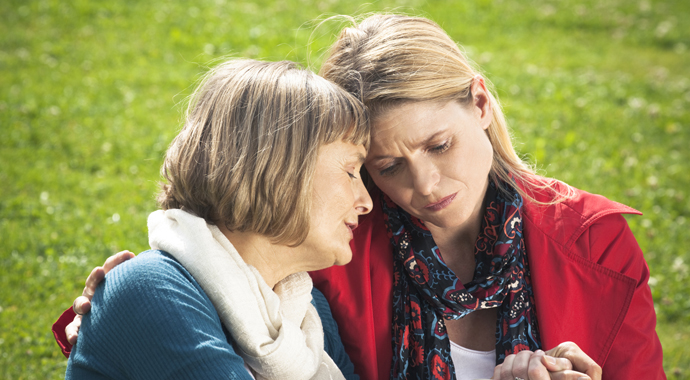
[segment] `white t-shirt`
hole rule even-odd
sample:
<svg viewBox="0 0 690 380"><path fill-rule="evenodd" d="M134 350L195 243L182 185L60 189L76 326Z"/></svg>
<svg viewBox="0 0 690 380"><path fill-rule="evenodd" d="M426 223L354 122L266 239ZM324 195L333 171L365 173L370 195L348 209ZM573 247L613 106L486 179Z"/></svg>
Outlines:
<svg viewBox="0 0 690 380"><path fill-rule="evenodd" d="M451 341L451 356L455 369L457 380L489 379L493 376L493 372L496 365L496 355L495 350L489 351L479 351L471 350L456 344Z"/></svg>

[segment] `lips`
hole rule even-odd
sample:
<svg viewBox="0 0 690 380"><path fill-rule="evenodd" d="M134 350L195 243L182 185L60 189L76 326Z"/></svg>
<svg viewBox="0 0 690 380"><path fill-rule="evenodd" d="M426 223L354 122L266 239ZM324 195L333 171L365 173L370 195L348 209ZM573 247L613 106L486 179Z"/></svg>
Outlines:
<svg viewBox="0 0 690 380"><path fill-rule="evenodd" d="M358 223L351 223L345 222L345 224L348 228L350 231L351 240L353 237L353 233L354 229L356 229L358 225Z"/></svg>
<svg viewBox="0 0 690 380"><path fill-rule="evenodd" d="M452 202L455 198L457 194L457 192L455 193L450 195L436 202L431 203L427 204L424 208L431 211L438 211L443 209L452 203Z"/></svg>

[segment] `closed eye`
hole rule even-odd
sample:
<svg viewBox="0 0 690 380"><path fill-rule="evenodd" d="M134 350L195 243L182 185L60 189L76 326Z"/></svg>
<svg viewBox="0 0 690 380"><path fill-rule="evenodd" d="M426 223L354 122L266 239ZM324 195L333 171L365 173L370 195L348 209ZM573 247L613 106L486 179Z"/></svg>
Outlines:
<svg viewBox="0 0 690 380"><path fill-rule="evenodd" d="M450 146L450 143L447 141L443 143L443 144L435 146L429 149L432 153L442 153L446 151Z"/></svg>
<svg viewBox="0 0 690 380"><path fill-rule="evenodd" d="M356 179L354 180L358 179L353 173L349 172L348 173L348 174L351 179Z"/></svg>
<svg viewBox="0 0 690 380"><path fill-rule="evenodd" d="M400 165L398 163L394 163L384 168L379 171L379 175L384 176L382 177L394 175L397 171Z"/></svg>

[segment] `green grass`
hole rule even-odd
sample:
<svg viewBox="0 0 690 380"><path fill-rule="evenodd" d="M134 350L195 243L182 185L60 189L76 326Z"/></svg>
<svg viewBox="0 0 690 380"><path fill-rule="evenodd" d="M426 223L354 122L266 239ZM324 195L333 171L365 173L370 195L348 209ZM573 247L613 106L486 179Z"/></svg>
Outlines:
<svg viewBox="0 0 690 380"><path fill-rule="evenodd" d="M591 192L600 193L644 212L644 216L627 219L648 259L668 378L690 379L690 287L689 283L690 167L690 1L508 1L379 1L365 5L334 1L241 2L220 0L188 2L7 0L0 3L0 379L50 379L63 377L66 364L50 334L50 324L80 291L87 273L112 253L125 248L135 251L147 249L145 217L154 209L159 166L168 143L179 129L182 105L193 84L209 63L225 55L279 60L290 59L317 67L323 51L332 41L339 25L329 23L312 35L314 20L323 16L397 9L427 16L441 24L467 51L495 84L513 129L519 152L547 174Z"/></svg>

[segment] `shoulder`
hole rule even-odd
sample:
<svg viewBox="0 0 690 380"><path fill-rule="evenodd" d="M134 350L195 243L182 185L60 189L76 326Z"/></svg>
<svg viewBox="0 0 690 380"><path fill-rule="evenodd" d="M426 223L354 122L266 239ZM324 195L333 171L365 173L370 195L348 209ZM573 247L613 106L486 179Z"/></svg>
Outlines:
<svg viewBox="0 0 690 380"><path fill-rule="evenodd" d="M165 252L153 250L144 252L116 267L106 275L105 281L97 288L93 301L89 324L101 327L108 327L107 321L123 318L141 326L156 324L173 320L172 316L181 317L193 308L207 316L217 318L212 303L200 286L186 269L170 255ZM150 318L140 318L147 314Z"/></svg>
<svg viewBox="0 0 690 380"><path fill-rule="evenodd" d="M164 278L175 277L183 277L192 282L195 282L193 278L185 268L168 253L160 250L151 250L140 253L133 259L126 261L109 272L105 279L111 279L137 277L146 282L159 280Z"/></svg>
<svg viewBox="0 0 690 380"><path fill-rule="evenodd" d="M312 303L315 307L318 313L322 323L324 331L326 332L326 336L328 337L328 332L333 332L337 334L338 328L336 323L333 318L329 303L328 302L323 293L316 288L313 288L312 293Z"/></svg>
<svg viewBox="0 0 690 380"><path fill-rule="evenodd" d="M324 305L328 307L328 303L323 293L316 288L312 288L312 296L313 300L312 302L317 309L318 310L324 306Z"/></svg>
<svg viewBox="0 0 690 380"><path fill-rule="evenodd" d="M585 219L595 218L602 213L635 214L641 214L640 212L626 205L611 200L601 195L595 194L576 188L565 183L554 179L535 176L534 181L518 183L518 186L529 195L534 198L536 202L525 201L525 207L531 210L537 210L549 212L554 212L554 210L579 216ZM562 194L567 194L568 196L560 202L548 205L541 205L538 203L549 203L558 198Z"/></svg>
<svg viewBox="0 0 690 380"><path fill-rule="evenodd" d="M124 307L137 309L158 307L160 308L175 307L181 298L193 297L206 304L211 305L210 301L200 286L186 269L167 252L156 250L146 251L116 267L107 274L104 282L97 290L95 296L100 303L101 308L107 309L109 314Z"/></svg>
<svg viewBox="0 0 690 380"><path fill-rule="evenodd" d="M526 234L539 232L546 234L567 250L590 228L619 230L627 227L627 223L621 214L641 214L640 212L626 205L608 199L602 195L594 194L578 189L556 180L538 177L538 179L549 187L542 189L528 186L520 185L536 202L525 200L523 211ZM557 194L568 194L569 196L561 201L553 204L539 204L552 202Z"/></svg>
<svg viewBox="0 0 690 380"><path fill-rule="evenodd" d="M70 357L68 373L87 371L108 374L116 378L212 378L227 378L228 373L240 378L246 373L241 358L235 352L223 328L213 304L195 280L179 263L163 251L147 251L111 270L105 280L97 289L93 299L91 312L84 317L78 342Z"/></svg>
<svg viewBox="0 0 690 380"><path fill-rule="evenodd" d="M334 323L330 306L326 298L322 292L316 288L312 288L312 303L315 307L321 319L324 324L330 321ZM326 328L326 326L323 327Z"/></svg>

